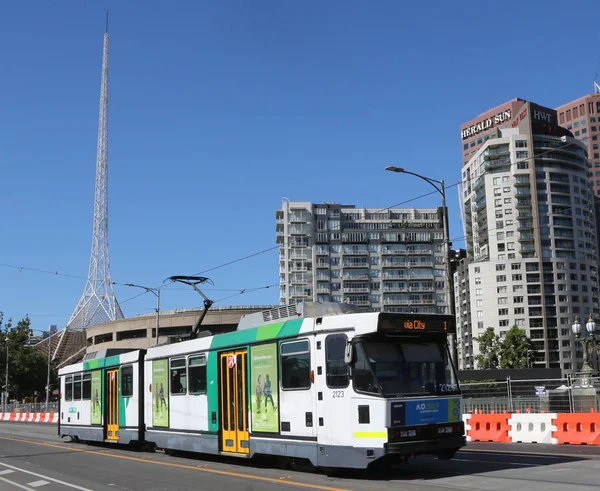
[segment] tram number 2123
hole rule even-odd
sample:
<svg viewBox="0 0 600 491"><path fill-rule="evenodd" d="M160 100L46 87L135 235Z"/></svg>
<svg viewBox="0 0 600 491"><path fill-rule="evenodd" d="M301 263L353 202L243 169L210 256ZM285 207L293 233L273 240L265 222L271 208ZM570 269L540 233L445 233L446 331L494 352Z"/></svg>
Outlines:
<svg viewBox="0 0 600 491"><path fill-rule="evenodd" d="M344 391L342 390L334 390L333 393L333 398L344 398Z"/></svg>

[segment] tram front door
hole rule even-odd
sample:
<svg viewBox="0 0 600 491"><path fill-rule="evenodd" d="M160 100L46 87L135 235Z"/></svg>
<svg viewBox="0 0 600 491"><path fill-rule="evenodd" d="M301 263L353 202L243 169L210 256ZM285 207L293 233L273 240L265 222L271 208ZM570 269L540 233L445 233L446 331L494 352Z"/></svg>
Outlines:
<svg viewBox="0 0 600 491"><path fill-rule="evenodd" d="M249 454L248 408L247 349L220 353L219 363L220 407L221 450L228 453Z"/></svg>
<svg viewBox="0 0 600 491"><path fill-rule="evenodd" d="M118 441L119 437L119 406L118 402L119 398L118 385L119 373L118 369L106 371L106 403L105 407L106 427L106 439L109 440Z"/></svg>

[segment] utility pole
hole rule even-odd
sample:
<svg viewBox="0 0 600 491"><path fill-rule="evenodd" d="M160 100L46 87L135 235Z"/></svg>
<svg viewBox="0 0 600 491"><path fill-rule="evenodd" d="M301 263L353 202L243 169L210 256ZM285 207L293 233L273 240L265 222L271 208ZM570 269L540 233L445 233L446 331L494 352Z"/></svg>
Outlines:
<svg viewBox="0 0 600 491"><path fill-rule="evenodd" d="M9 412L7 411L8 399L8 378L9 370L8 372L9 362L9 349L8 340L5 340L6 344L6 358L5 379L4 401L4 413Z"/></svg>
<svg viewBox="0 0 600 491"><path fill-rule="evenodd" d="M50 393L50 384L51 362L51 335L49 331L48 344L48 350L47 377L46 394L46 398L45 411L48 412L49 399Z"/></svg>

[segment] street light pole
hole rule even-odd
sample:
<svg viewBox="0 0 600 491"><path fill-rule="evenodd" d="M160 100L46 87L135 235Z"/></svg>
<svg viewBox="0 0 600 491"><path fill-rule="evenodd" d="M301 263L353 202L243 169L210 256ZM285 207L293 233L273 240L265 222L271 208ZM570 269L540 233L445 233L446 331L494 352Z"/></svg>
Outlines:
<svg viewBox="0 0 600 491"><path fill-rule="evenodd" d="M51 334L49 330L48 332L48 352L47 359L48 357L47 370L47 377L46 394L46 398L45 411L48 412L49 399L50 393L50 384L51 362Z"/></svg>
<svg viewBox="0 0 600 491"><path fill-rule="evenodd" d="M593 372L593 370L589 363L589 346L595 347L595 334L596 324L593 319L591 312L585 326L585 330L582 336L582 326L579 319L579 316L576 316L575 321L572 326L572 330L575 335L577 341L581 343L583 350L583 363L581 371L582 379L582 386L587 387L590 385L590 378Z"/></svg>
<svg viewBox="0 0 600 491"><path fill-rule="evenodd" d="M156 296L157 300L156 311L157 315L156 316L156 338L155 345L158 345L159 332L160 312L160 288L152 288L144 286L129 283L124 285L126 286L140 288L145 290L148 292L152 293Z"/></svg>
<svg viewBox="0 0 600 491"><path fill-rule="evenodd" d="M8 341L9 340L5 339L6 345L6 363L5 374L4 407L4 413L9 412L7 411L8 399L8 378L9 370L8 372L9 362L9 346Z"/></svg>
<svg viewBox="0 0 600 491"><path fill-rule="evenodd" d="M450 244L447 207L446 202L445 185L443 180L437 180L420 175L395 166L387 166L386 170L397 173L402 173L412 175L421 179L427 182L436 189L441 196L442 200L443 215L444 255L446 279L446 292L450 314L455 317L456 315L455 311L454 298L452 286L451 267ZM450 334L450 341L451 347L450 352L456 368L458 369L457 345L455 337L455 334Z"/></svg>

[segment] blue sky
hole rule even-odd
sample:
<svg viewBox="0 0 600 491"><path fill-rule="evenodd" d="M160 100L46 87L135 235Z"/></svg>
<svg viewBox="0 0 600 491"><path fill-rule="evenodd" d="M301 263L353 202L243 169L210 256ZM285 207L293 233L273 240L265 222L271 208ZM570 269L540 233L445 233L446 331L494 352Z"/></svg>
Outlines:
<svg viewBox="0 0 600 491"><path fill-rule="evenodd" d="M561 2L466 2L337 1L116 1L29 1L3 3L0 34L2 65L0 75L0 311L17 320L29 313L35 329L45 330L49 324L65 325L82 293L88 268L91 239L104 8L110 9L109 128L109 234L113 281L158 286L169 275L196 273L275 245L275 212L284 196L292 200L349 203L369 207L386 207L431 191L421 180L384 171L387 165L400 166L452 184L460 180L461 152L459 124L515 96L553 107L590 92L600 59L597 55L597 1L582 1L571 11ZM210 272L215 285L206 291L216 301L242 290L278 284L277 250ZM156 300L150 293L128 301L140 291L116 285L116 293L126 317L153 310ZM188 287L166 289L161 297L162 309L200 307L202 299ZM215 305L277 304L278 288L272 287L224 300ZM451 238L462 237L456 187L448 190ZM410 203L418 208L440 205L437 194ZM76 277L46 274L12 266L52 271Z"/></svg>

